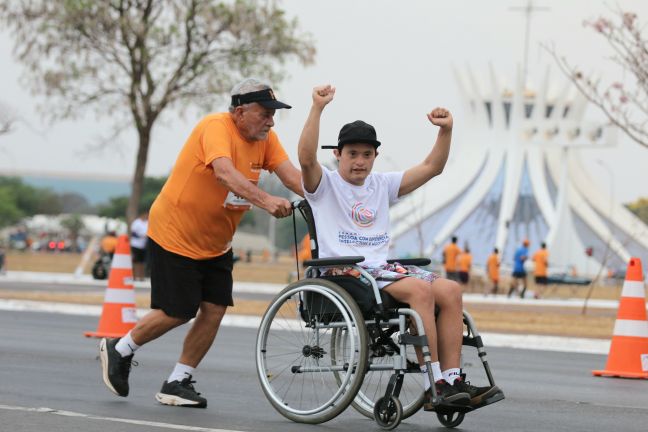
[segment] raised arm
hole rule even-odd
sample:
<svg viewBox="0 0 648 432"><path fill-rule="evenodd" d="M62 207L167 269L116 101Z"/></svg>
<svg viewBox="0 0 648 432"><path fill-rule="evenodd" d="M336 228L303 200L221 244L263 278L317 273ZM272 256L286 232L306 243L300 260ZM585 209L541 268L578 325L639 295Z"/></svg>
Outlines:
<svg viewBox="0 0 648 432"><path fill-rule="evenodd" d="M302 172L302 176L305 190L311 193L316 190L320 182L322 175L322 170L317 158L317 153L319 137L320 120L324 107L333 99L335 92L335 88L329 85L314 87L312 94L313 103L310 111L303 128L298 147L298 157Z"/></svg>
<svg viewBox="0 0 648 432"><path fill-rule="evenodd" d="M440 174L443 170L447 161L449 153L451 141L453 122L452 114L446 108L436 108L427 115L428 119L432 124L440 127L435 144L430 152L423 162L405 171L399 190L399 196L405 195L420 187L432 178Z"/></svg>

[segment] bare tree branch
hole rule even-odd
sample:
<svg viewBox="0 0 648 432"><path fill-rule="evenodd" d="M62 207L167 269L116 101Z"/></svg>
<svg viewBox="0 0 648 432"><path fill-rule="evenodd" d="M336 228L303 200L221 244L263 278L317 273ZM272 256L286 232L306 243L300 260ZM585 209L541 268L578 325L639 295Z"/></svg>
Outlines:
<svg viewBox="0 0 648 432"><path fill-rule="evenodd" d="M648 120L648 39L644 39L642 32L642 26L638 24L636 14L618 9L612 12L616 15L614 20L601 17L594 21L585 22L584 25L590 27L606 39L616 55L611 59L622 68L631 73L634 79L634 85L630 87L620 82L612 82L600 88L599 81L595 81L592 77L588 77L578 68L569 64L565 58L557 54L555 47L545 45L544 48L552 55L560 69L572 82L585 98L600 109L612 124L618 127L631 139L642 146L648 148L648 131L645 127Z"/></svg>

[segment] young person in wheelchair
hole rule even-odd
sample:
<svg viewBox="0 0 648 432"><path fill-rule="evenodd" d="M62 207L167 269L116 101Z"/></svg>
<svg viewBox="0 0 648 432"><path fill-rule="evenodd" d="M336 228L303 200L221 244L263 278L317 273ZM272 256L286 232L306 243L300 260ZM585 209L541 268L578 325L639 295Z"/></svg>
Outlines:
<svg viewBox="0 0 648 432"><path fill-rule="evenodd" d="M301 167L304 191L313 213L317 234L320 258L343 256L365 256L365 261L360 263L377 281L380 288L402 303L406 303L421 316L432 358L432 370L436 388L444 403L455 405L476 405L499 391L496 386L476 387L460 377L460 362L463 328L462 290L458 284L418 267L387 263L390 238L389 207L401 197L415 190L442 172L448 158L454 118L446 108L436 108L426 115L431 124L440 127L436 142L423 162L403 172L376 173L372 171L380 143L372 126L360 120L344 125L340 131L334 154L338 162L338 170L330 171L318 162L317 155L321 115L326 105L334 99L335 88L329 85L314 87L312 95L313 103L299 141L298 154ZM432 410L430 384L426 368L422 367L426 392L425 410ZM419 351L419 364L423 364ZM330 270L339 273L340 268ZM435 319L435 307L439 314Z"/></svg>

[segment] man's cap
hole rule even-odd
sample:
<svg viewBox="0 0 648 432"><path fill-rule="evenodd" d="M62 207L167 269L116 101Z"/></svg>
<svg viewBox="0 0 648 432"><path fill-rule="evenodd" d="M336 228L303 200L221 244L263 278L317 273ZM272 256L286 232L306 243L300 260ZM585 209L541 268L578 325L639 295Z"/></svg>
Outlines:
<svg viewBox="0 0 648 432"><path fill-rule="evenodd" d="M261 90L243 94L232 95L231 100L231 105L234 107L255 102L266 108L273 109L291 109L291 106L277 100L272 89L269 88Z"/></svg>
<svg viewBox="0 0 648 432"><path fill-rule="evenodd" d="M344 144L360 143L364 143L373 145L376 148L382 144L378 141L374 127L360 120L355 121L344 125L339 132L337 148L340 149Z"/></svg>

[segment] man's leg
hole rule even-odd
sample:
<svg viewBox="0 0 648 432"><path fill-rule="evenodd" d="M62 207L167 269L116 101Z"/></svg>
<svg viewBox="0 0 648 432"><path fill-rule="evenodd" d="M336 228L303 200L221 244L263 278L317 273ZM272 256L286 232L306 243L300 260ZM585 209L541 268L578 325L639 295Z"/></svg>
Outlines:
<svg viewBox="0 0 648 432"><path fill-rule="evenodd" d="M520 298L524 298L525 294L527 290L527 277L525 273L524 276L521 277L523 286L523 288L520 294Z"/></svg>
<svg viewBox="0 0 648 432"><path fill-rule="evenodd" d="M459 368L460 364L461 347L463 340L463 319L462 290L460 285L455 282L444 279L436 279L431 285L436 303L440 310L436 324L439 361L440 361L443 370L454 368Z"/></svg>
<svg viewBox="0 0 648 432"><path fill-rule="evenodd" d="M135 350L144 344L159 337L173 328L185 323L187 319L176 318L168 316L162 310L154 309L136 323L135 327L124 337L117 339L102 339L100 343L100 356L102 367L102 378L107 387L114 393L125 398L129 392L128 378Z"/></svg>
<svg viewBox="0 0 648 432"><path fill-rule="evenodd" d="M192 377L194 370L204 357L212 345L217 333L222 319L225 314L227 306L205 302L201 302L199 311L184 341L182 353L179 360L171 374L163 384L162 389L156 395L156 400L162 404L189 407L203 408L207 406L207 400L196 391L193 385Z"/></svg>
<svg viewBox="0 0 648 432"><path fill-rule="evenodd" d="M185 338L182 352L179 362L190 366L196 368L208 351L213 343L218 332L221 321L227 310L227 306L212 304L213 303L202 302L200 306L200 310L190 329Z"/></svg>
<svg viewBox="0 0 648 432"><path fill-rule="evenodd" d="M447 403L464 404L468 403L470 397L468 393L459 391L444 380L439 361L437 345L438 340L435 318L435 295L430 282L412 277L402 279L389 285L383 289L399 301L406 303L420 315L426 335L430 352L432 371L436 385L437 391ZM456 356L456 362L443 367L458 368L462 334L459 328L459 352ZM428 395L428 401L425 406L426 410L434 409L430 402L431 394L426 381L426 391ZM420 348L416 352L420 366L424 365ZM445 280L449 283L460 289L457 283Z"/></svg>

